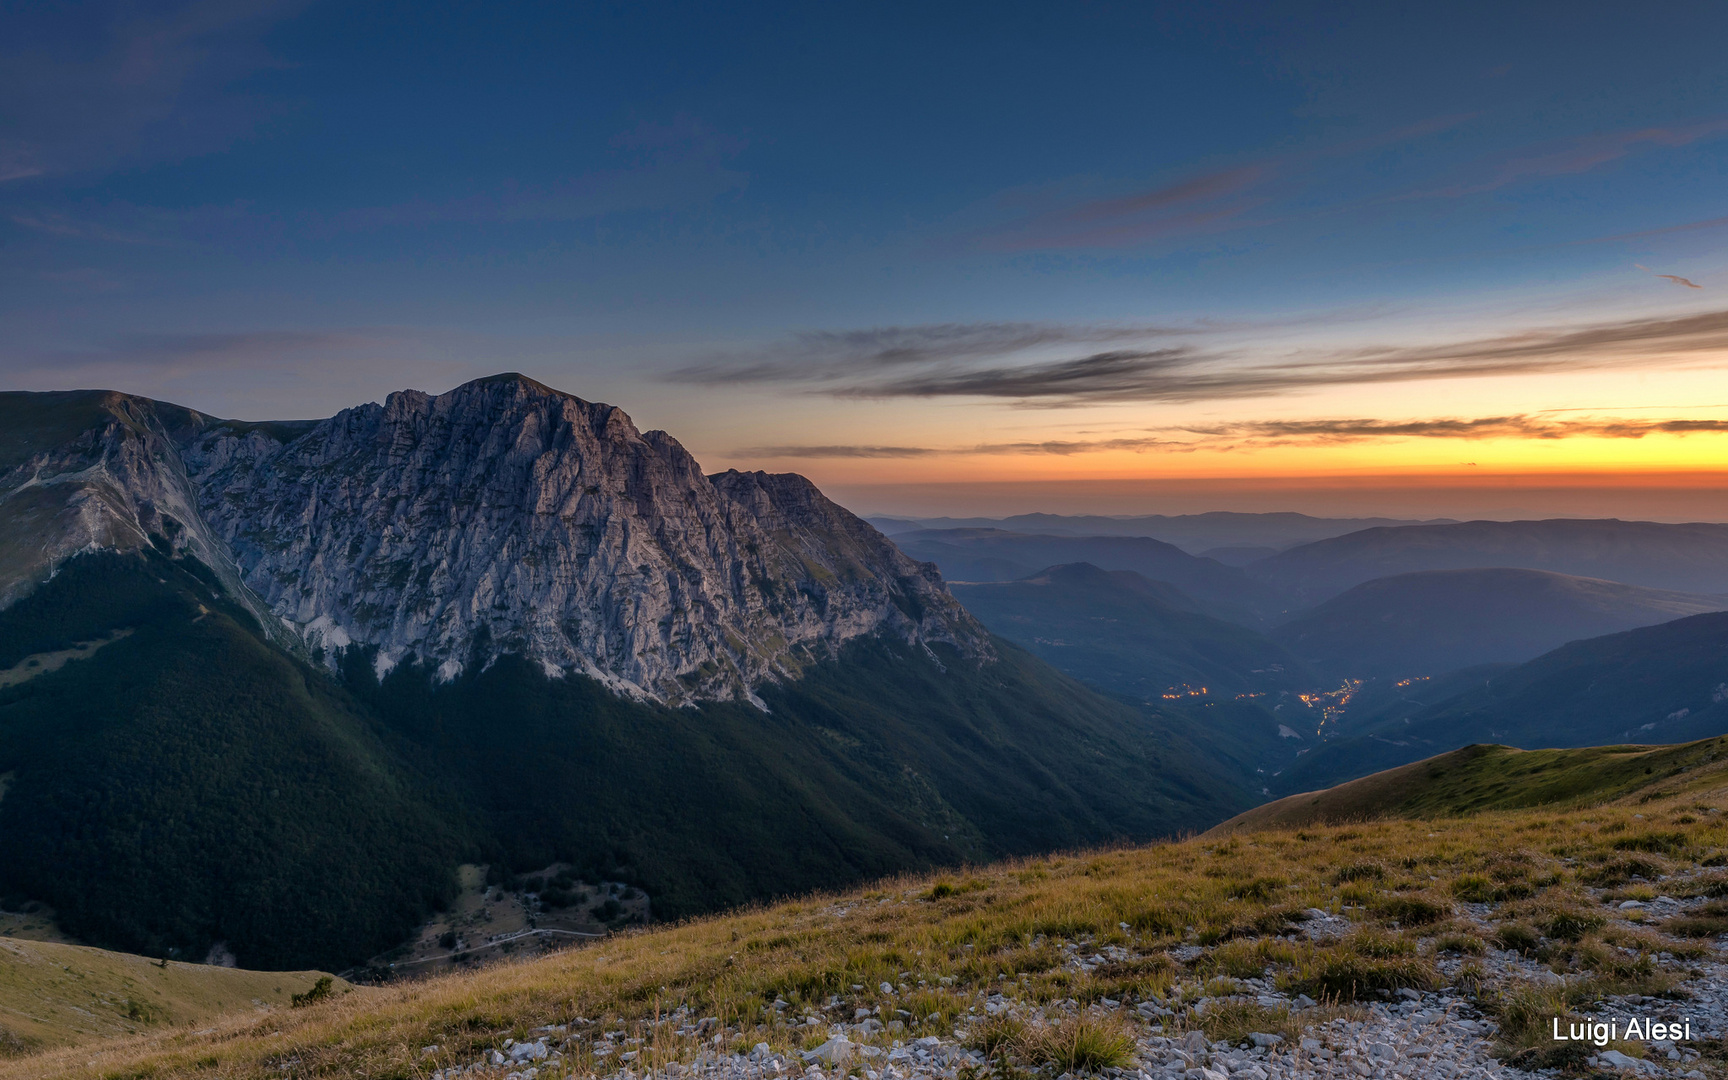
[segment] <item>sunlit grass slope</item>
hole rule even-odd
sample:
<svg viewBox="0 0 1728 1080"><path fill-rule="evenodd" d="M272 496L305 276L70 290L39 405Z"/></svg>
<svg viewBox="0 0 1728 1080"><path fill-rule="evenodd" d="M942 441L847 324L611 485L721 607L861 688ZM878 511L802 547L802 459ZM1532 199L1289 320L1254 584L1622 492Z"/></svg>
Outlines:
<svg viewBox="0 0 1728 1080"><path fill-rule="evenodd" d="M979 1039L989 1026L965 1020L996 990L1033 1002L1130 1000L1157 992L1272 972L1281 988L1340 1003L1400 987L1452 987L1500 1018L1505 1054L1538 1045L1531 1017L1608 993L1663 993L1676 979L1656 958L1702 956L1691 927L1632 926L1606 918L1605 900L1672 873L1662 888L1677 896L1726 895L1728 780L1713 742L1652 751L1634 748L1519 755L1489 747L1461 764L1442 764L1424 803L1436 817L1279 827L1135 848L1027 859L951 875L901 878L847 894L816 897L629 934L537 961L378 989L363 988L313 1007L231 1017L206 1034L148 1032L111 1043L0 1063L0 1077L421 1077L552 1023L590 1034L622 1026L644 1037L636 1070L692 1055L696 1047L651 1020L681 1005L722 1022L722 1045L794 1047L858 1008L904 1009L916 1018L903 1038L963 1028ZM1572 976L1561 989L1535 983L1497 985L1473 964L1438 961L1481 952L1489 939ZM1518 782L1549 786L1542 806L1490 810L1471 784L1547 761ZM1194 1020L1216 1037L1292 1027L1290 1015L1250 1015L1221 1008ZM1345 914L1354 927L1337 940L1281 937L1314 906ZM1069 962L1071 943L1092 955L1122 944L1133 957L1083 970ZM1468 816L1437 817L1447 800L1484 807ZM1495 904L1485 925L1468 917L1464 902ZM806 1014L821 1017L821 1027L790 1027ZM1403 786L1392 786L1390 806L1403 806ZM579 1052L567 1060L582 1073L590 1069ZM1197 959L1178 945L1210 946ZM1378 811L1359 796L1362 817Z"/></svg>
<svg viewBox="0 0 1728 1080"><path fill-rule="evenodd" d="M163 964L138 956L73 945L0 938L0 1052L13 1054L168 1026L193 1027L224 1015L289 1005L293 995L308 992L322 972L259 972L175 962Z"/></svg>
<svg viewBox="0 0 1728 1080"><path fill-rule="evenodd" d="M1297 794L1256 807L1215 827L1205 835L1216 836L1246 830L1340 823L1388 817L1430 818L1499 810L1568 805L1612 799L1685 773L1689 784L1707 783L1728 765L1728 737L1670 746L1611 746L1576 749L1522 750L1505 746L1476 744L1320 791Z"/></svg>

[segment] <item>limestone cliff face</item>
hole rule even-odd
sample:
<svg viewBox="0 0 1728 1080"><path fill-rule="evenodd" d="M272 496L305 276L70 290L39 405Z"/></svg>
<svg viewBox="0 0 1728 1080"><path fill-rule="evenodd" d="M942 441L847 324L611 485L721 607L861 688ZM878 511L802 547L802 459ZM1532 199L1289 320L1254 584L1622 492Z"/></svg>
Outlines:
<svg viewBox="0 0 1728 1080"><path fill-rule="evenodd" d="M113 391L73 391L57 393L0 393L0 521L0 607L4 607L49 576L62 561L82 551L104 549L127 551L154 544L192 554L211 568L247 603L225 544L207 529L179 455L180 442L210 421L191 410Z"/></svg>
<svg viewBox="0 0 1728 1080"><path fill-rule="evenodd" d="M763 681L786 679L852 637L883 632L911 642L943 641L978 659L988 657L988 637L947 592L934 567L909 560L875 529L826 499L802 476L730 472L711 477L665 432L639 432L623 411L551 390L521 376L499 376L435 396L408 390L310 426L206 424L184 443L180 457L209 531L223 544L246 586L314 648L376 647L379 672L413 657L449 677L508 651L539 661L549 672L582 671L626 693L671 701L748 697Z"/></svg>

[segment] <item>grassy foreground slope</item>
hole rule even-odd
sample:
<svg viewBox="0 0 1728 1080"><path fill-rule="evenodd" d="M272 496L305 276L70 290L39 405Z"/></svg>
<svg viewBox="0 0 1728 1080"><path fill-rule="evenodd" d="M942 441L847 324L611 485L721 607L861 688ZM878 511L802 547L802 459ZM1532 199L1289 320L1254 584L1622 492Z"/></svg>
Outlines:
<svg viewBox="0 0 1728 1080"><path fill-rule="evenodd" d="M623 1028L644 1035L639 1069L691 1057L697 1045L650 1021L680 1005L723 1022L722 1044L797 1048L808 1038L784 1018L850 1016L856 1008L905 1009L917 1018L904 1038L965 1027L982 1034L983 996L996 991L1033 1003L1130 1001L1156 994L1168 1002L1228 992L1229 980L1271 973L1280 989L1334 1001L1339 1009L1392 988L1446 986L1499 1018L1504 1053L1540 1054L1541 1016L1610 995L1667 993L1708 947L1620 917L1610 904L1652 880L1679 898L1728 894L1723 852L1728 785L1718 743L1650 752L1628 772L1625 749L1556 755L1546 770L1582 776L1595 768L1604 782L1594 795L1581 783L1556 784L1540 808L1485 811L1444 821L1395 819L1255 831L1135 848L1021 860L945 877L906 877L847 894L817 897L630 934L533 962L354 993L311 1008L232 1017L205 1034L156 1033L0 1064L0 1077L222 1077L313 1076L411 1077L465 1061L546 1024L573 1024L573 1033ZM1205 1028L1213 1038L1300 1028L1297 1015L1257 1007L1251 995L1236 1005L1180 1014L1166 1023ZM1493 942L1570 977L1564 982L1500 979L1466 959ZM1337 938L1290 936L1313 906L1346 916L1351 928ZM1111 963L1076 965L1074 944L1085 954L1128 950ZM609 1072L578 1049L569 1061L578 1073ZM1719 1042L1704 1046L1712 1070L1727 1062ZM886 981L908 986L891 997L876 988ZM1466 900L1489 905L1485 917L1462 908Z"/></svg>
<svg viewBox="0 0 1728 1080"><path fill-rule="evenodd" d="M0 938L0 1053L14 1053L140 1032L165 1025L192 1027L221 1016L289 1005L293 995L309 992L323 972L263 972L172 962L160 965L144 957L67 944Z"/></svg>
<svg viewBox="0 0 1728 1080"><path fill-rule="evenodd" d="M1268 828L1290 828L1397 817L1419 819L1455 816L1485 811L1599 803L1640 790L1669 777L1687 774L1689 784L1707 782L1728 767L1728 736L1675 746L1611 746L1576 749L1522 750L1505 746L1476 744L1319 791L1293 795L1251 809L1207 831L1208 837Z"/></svg>

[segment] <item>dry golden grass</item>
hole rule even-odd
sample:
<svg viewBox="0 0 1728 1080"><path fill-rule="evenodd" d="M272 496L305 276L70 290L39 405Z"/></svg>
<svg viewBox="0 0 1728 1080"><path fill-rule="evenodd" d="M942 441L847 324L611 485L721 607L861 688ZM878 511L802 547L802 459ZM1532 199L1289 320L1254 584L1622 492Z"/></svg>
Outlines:
<svg viewBox="0 0 1728 1080"><path fill-rule="evenodd" d="M1501 936L1520 926L1533 933L1528 950L1560 970L1591 973L1596 992L1666 985L1647 955L1684 948L1656 927L1629 932L1598 921L1606 909L1581 889L1598 871L1634 854L1675 870L1722 864L1728 829L1716 807L1728 805L1723 771L1708 763L1603 805L1232 833L1136 848L1054 856L970 869L966 874L903 878L847 894L816 897L623 935L547 958L383 988L361 988L321 1005L229 1018L205 1033L163 1029L123 1040L0 1062L0 1077L148 1078L424 1077L438 1067L466 1062L541 1025L597 1020L572 1032L622 1028L640 1036L638 1067L690 1056L696 1038L676 1039L649 1021L679 1006L721 1020L720 1044L798 1049L855 1008L902 1009L913 1016L906 1037L965 1028L975 1040L989 1038L980 999L998 989L1031 1003L1090 1003L1168 995L1178 985L1193 996L1205 982L1269 974L1287 988L1340 1000L1401 986L1440 986L1434 959L1446 947L1472 951L1459 897L1503 887ZM1069 1036L1098 1061L1112 1054L1109 1029L1062 1029L998 1034L1002 1046L1056 1045ZM1514 1046L1521 1037L1518 1018L1555 1005L1521 988L1483 985L1483 1004L1499 1011ZM1346 913L1357 927L1335 943L1281 937L1310 906ZM1248 1014L1245 1006L1204 1021L1219 1031L1290 1029L1288 1015ZM1110 945L1128 946L1138 958L1079 970L1073 959L1098 955ZM1219 946L1188 967L1164 953L1185 942ZM1461 993L1482 981L1472 962L1458 980ZM791 1026L807 1014L823 1019L815 1029ZM844 1014L823 1011L835 996L844 999ZM1604 934L1639 956L1603 946Z"/></svg>

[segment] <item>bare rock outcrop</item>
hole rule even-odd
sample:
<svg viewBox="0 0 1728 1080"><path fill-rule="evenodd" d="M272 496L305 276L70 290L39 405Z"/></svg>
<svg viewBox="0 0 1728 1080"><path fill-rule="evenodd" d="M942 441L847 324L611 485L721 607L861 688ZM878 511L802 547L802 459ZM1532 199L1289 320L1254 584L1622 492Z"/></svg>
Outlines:
<svg viewBox="0 0 1728 1080"><path fill-rule="evenodd" d="M948 593L933 565L911 561L873 528L830 501L801 476L730 472L708 477L678 442L662 431L639 432L622 410L560 393L519 375L478 380L439 396L407 390L312 425L203 424L179 451L203 519L246 585L314 650L371 647L381 674L407 659L432 666L446 679L504 653L522 653L553 673L584 672L625 693L667 701L749 697L763 682L791 678L853 637L886 633L910 642L945 642L977 660L989 656L988 636Z"/></svg>

